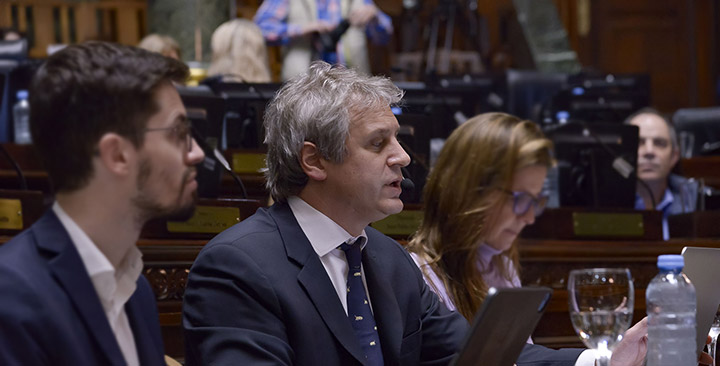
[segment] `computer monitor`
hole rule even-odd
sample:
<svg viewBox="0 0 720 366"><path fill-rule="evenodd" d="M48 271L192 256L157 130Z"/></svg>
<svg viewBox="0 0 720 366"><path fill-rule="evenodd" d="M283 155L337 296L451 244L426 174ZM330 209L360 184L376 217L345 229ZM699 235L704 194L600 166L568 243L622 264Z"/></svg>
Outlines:
<svg viewBox="0 0 720 366"><path fill-rule="evenodd" d="M0 60L13 60L20 61L28 59L28 40L23 38L22 39L12 40L0 40Z"/></svg>
<svg viewBox="0 0 720 366"><path fill-rule="evenodd" d="M226 148L232 148L256 149L262 148L264 139L263 119L266 106L282 85L278 83L217 83L211 86L215 93L224 98L226 102L225 126Z"/></svg>
<svg viewBox="0 0 720 366"><path fill-rule="evenodd" d="M553 97L548 117L555 120L570 119L575 119L587 122L605 122L622 123L629 115L642 108L649 106L650 102L650 80L648 74L597 74L593 75L583 74L569 75L566 86Z"/></svg>
<svg viewBox="0 0 720 366"><path fill-rule="evenodd" d="M636 174L638 143L638 126L609 123L570 123L546 128L546 134L554 143L557 166L555 181L550 184L558 195L560 206L604 208L634 208L637 175Z"/></svg>
<svg viewBox="0 0 720 366"><path fill-rule="evenodd" d="M179 94L188 113L188 116L194 128L204 137L208 143L214 147L220 147L221 141L223 137L223 121L226 107L226 103L225 99L215 94L209 87L200 85L195 87L179 86L177 88Z"/></svg>
<svg viewBox="0 0 720 366"><path fill-rule="evenodd" d="M682 139L684 134L692 135L692 147L686 146L683 148L691 152L691 156L708 155L720 155L720 107L713 107L709 108L690 108L677 110L672 117L678 138ZM689 139L686 139L685 144L689 144Z"/></svg>
<svg viewBox="0 0 720 366"><path fill-rule="evenodd" d="M455 77L442 77L429 83L417 82L396 82L397 86L404 90L405 94L401 103L401 112L429 116L433 121L430 133L431 137L447 138L456 127L467 119L484 112L499 111L503 109L504 100L497 92L501 81L497 75L467 75Z"/></svg>
<svg viewBox="0 0 720 366"><path fill-rule="evenodd" d="M537 71L523 70L507 70L506 75L505 87L506 89L506 96L505 111L522 119L528 119L540 123L543 119L543 112L551 102L553 96L565 87L568 76L566 73L550 73Z"/></svg>

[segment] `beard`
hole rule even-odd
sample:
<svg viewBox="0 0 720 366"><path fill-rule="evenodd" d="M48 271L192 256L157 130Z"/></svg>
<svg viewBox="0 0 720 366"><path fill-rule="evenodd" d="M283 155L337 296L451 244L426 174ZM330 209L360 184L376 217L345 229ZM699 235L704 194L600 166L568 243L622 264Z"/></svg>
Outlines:
<svg viewBox="0 0 720 366"><path fill-rule="evenodd" d="M153 219L164 219L172 221L185 221L190 219L194 215L197 198L197 191L193 192L190 202L183 202L183 198L185 194L188 178L193 172L193 168L188 168L182 176L181 185L174 203L170 205L164 204L158 201L156 196L148 192L147 186L152 174L152 169L149 161L146 159L140 162L139 172L136 184L138 194L132 198L132 202L137 210L137 220L142 226L146 222Z"/></svg>

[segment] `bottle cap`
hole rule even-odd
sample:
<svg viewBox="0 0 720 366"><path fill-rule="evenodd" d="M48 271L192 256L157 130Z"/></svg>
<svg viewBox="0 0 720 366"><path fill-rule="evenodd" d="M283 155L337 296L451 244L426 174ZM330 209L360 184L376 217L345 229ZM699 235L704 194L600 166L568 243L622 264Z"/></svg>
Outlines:
<svg viewBox="0 0 720 366"><path fill-rule="evenodd" d="M562 123L567 122L567 121L569 118L569 112L567 111L561 110L556 112L556 120L560 121Z"/></svg>
<svg viewBox="0 0 720 366"><path fill-rule="evenodd" d="M659 269L664 269L668 270L673 269L680 269L684 268L684 259L682 255L658 255L657 265Z"/></svg>
<svg viewBox="0 0 720 366"><path fill-rule="evenodd" d="M18 90L16 94L18 100L28 99L28 91L26 90Z"/></svg>

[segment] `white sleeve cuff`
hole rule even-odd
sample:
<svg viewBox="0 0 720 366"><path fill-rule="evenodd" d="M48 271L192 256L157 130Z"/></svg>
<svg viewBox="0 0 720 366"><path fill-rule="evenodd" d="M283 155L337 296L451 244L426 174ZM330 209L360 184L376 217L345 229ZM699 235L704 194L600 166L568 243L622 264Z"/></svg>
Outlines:
<svg viewBox="0 0 720 366"><path fill-rule="evenodd" d="M587 349L581 353L576 361L575 366L594 366L595 364L595 353L593 350Z"/></svg>

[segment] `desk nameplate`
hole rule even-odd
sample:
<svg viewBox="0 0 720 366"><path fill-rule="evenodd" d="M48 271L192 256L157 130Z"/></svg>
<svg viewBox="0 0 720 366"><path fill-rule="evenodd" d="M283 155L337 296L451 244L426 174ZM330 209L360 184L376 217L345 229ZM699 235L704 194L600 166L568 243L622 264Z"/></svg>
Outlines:
<svg viewBox="0 0 720 366"><path fill-rule="evenodd" d="M188 220L183 222L171 221L167 221L167 231L171 233L219 233L231 227L240 221L240 209L235 207L197 206L193 217Z"/></svg>
<svg viewBox="0 0 720 366"><path fill-rule="evenodd" d="M384 219L373 223L372 227L389 236L408 236L414 233L418 228L422 220L423 212L418 210L406 210L397 214L391 215Z"/></svg>
<svg viewBox="0 0 720 366"><path fill-rule="evenodd" d="M642 237L645 232L642 213L620 213L598 212L576 212L572 214L573 220L573 226L574 234L579 237Z"/></svg>
<svg viewBox="0 0 720 366"><path fill-rule="evenodd" d="M23 230L23 216L21 200L19 199L0 199L0 229L19 230Z"/></svg>
<svg viewBox="0 0 720 366"><path fill-rule="evenodd" d="M232 167L234 172L239 173L252 174L256 174L260 173L265 166L265 159L266 155L258 153L232 153Z"/></svg>

